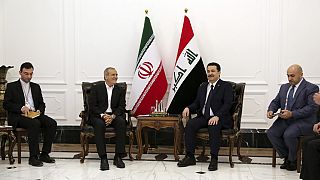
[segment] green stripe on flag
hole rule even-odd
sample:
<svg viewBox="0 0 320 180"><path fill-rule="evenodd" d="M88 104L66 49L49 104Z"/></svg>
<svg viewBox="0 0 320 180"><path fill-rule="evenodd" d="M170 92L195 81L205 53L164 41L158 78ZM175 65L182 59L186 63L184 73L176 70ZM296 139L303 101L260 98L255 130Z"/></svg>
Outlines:
<svg viewBox="0 0 320 180"><path fill-rule="evenodd" d="M150 21L151 20L147 17L145 17L144 27L140 44L140 46L137 61L135 69L136 72L137 67L141 60L143 56L149 47L152 43L155 37L154 36L152 28Z"/></svg>

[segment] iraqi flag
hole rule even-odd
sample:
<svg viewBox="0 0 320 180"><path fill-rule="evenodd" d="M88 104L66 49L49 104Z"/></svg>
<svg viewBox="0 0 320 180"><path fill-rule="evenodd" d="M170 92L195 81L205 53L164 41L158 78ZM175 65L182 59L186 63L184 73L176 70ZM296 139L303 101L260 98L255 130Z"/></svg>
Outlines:
<svg viewBox="0 0 320 180"><path fill-rule="evenodd" d="M163 67L162 61L156 46L155 39L149 17L145 17L144 27L143 30L137 61L135 69L129 101L128 105L132 112L132 116L137 116L143 114L149 114L150 112L151 106L155 106L156 99L159 103L161 101L167 89L167 82L165 74Z"/></svg>
<svg viewBox="0 0 320 180"><path fill-rule="evenodd" d="M190 22L189 18L185 15L182 31L178 50L170 89L169 90L169 94L167 106L167 112L173 114L178 114L182 113L183 109L190 104L195 100L198 88L202 82L207 81L207 77L206 72L194 35Z"/></svg>

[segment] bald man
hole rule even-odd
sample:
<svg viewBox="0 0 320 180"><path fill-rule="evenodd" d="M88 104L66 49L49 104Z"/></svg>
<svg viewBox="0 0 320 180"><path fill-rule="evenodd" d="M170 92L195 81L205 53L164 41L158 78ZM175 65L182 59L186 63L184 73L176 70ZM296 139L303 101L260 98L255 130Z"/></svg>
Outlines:
<svg viewBox="0 0 320 180"><path fill-rule="evenodd" d="M268 108L267 114L267 118L271 119L276 116L278 117L267 132L267 136L281 158L284 158L284 163L280 167L281 169L285 169L289 171L293 171L297 169L296 164L296 156L298 141L298 137L302 135L313 135L313 126L317 121L317 117L318 105L313 100L313 95L320 90L317 86L307 81L303 78L303 71L300 65L294 64L287 69L287 76L289 83L283 84L280 89L276 97L271 102ZM276 112L280 112L277 115Z"/></svg>

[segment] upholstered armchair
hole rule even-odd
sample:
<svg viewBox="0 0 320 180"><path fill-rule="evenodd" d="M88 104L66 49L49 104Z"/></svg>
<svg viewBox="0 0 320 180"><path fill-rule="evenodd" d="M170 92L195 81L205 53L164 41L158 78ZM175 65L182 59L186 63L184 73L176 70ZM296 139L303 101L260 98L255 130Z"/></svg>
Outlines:
<svg viewBox="0 0 320 180"><path fill-rule="evenodd" d="M233 124L232 122L233 127L230 129L222 129L221 135L222 139L223 139L227 140L229 147L229 159L230 167L234 168L234 163L232 160L233 150L235 142L237 142L237 153L239 160L244 161L250 161L251 163L251 159L248 158L240 155L241 140L240 131L241 121L243 102L244 91L245 87L245 83L238 83L230 82L232 86L233 90L233 100L232 107L230 111L232 118ZM199 139L202 143L202 150L201 154L196 158L200 161L205 161L209 158L205 155L205 146L209 140L209 137L208 128L201 128L197 133L196 138Z"/></svg>
<svg viewBox="0 0 320 180"><path fill-rule="evenodd" d="M104 83L104 81L98 81L93 83L87 82L83 82L82 85L83 99L84 105L84 109L80 114L81 119L80 130L81 128L80 137L81 148L80 157L80 162L83 163L85 158L88 154L89 148L89 139L90 139L95 136L94 135L94 128L90 125L88 124L89 112L89 107L88 98L90 94L91 88L94 85L98 83ZM133 160L132 151L133 138L134 138L133 130L130 112L129 110L126 110L127 122L127 129L126 134L129 138L129 156L130 160ZM107 126L106 129L105 138L112 138L116 136L115 130L113 127ZM127 89L127 85L124 81L120 83L116 83L126 91Z"/></svg>

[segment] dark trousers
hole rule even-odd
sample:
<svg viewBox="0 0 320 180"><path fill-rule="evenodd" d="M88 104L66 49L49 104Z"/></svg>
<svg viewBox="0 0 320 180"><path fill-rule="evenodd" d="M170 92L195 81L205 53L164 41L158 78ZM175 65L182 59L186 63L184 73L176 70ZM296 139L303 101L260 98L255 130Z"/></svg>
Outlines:
<svg viewBox="0 0 320 180"><path fill-rule="evenodd" d="M95 139L97 151L100 158L104 158L106 155L106 142L105 138L106 126L104 120L100 118L97 118L93 117L95 118L91 118L91 122L94 128ZM116 136L115 140L116 144L115 151L116 155L119 154L124 154L125 152L126 129L126 121L123 117L117 116L112 122L110 126L114 127L115 128Z"/></svg>
<svg viewBox="0 0 320 180"><path fill-rule="evenodd" d="M302 158L303 156L302 164L302 168L300 176L301 179L306 180L316 180L320 179L320 136L315 136L304 140L303 147L303 153Z"/></svg>
<svg viewBox="0 0 320 180"><path fill-rule="evenodd" d="M296 161L296 157L298 141L298 137L302 135L310 135L313 133L312 128L313 124L309 123L307 123L298 119L296 120L286 120L279 118L273 124L267 131L267 135L274 148L275 148L281 158L288 158L288 160L292 162Z"/></svg>
<svg viewBox="0 0 320 180"><path fill-rule="evenodd" d="M185 136L186 154L193 154L195 153L196 139L196 134L199 129L208 127L209 137L209 142L211 151L211 155L218 157L218 154L221 142L221 124L219 121L218 125L212 125L208 126L208 122L203 116L199 116L189 120L187 123L185 130Z"/></svg>
<svg viewBox="0 0 320 180"><path fill-rule="evenodd" d="M46 153L48 154L51 152L52 144L54 140L56 134L57 122L53 119L45 115L42 115L34 119L27 118L22 116L18 120L17 127L19 127L27 129L28 136L28 140L30 157L34 157L39 155L40 154L39 145L39 137L42 130L43 138L43 142L42 153Z"/></svg>

